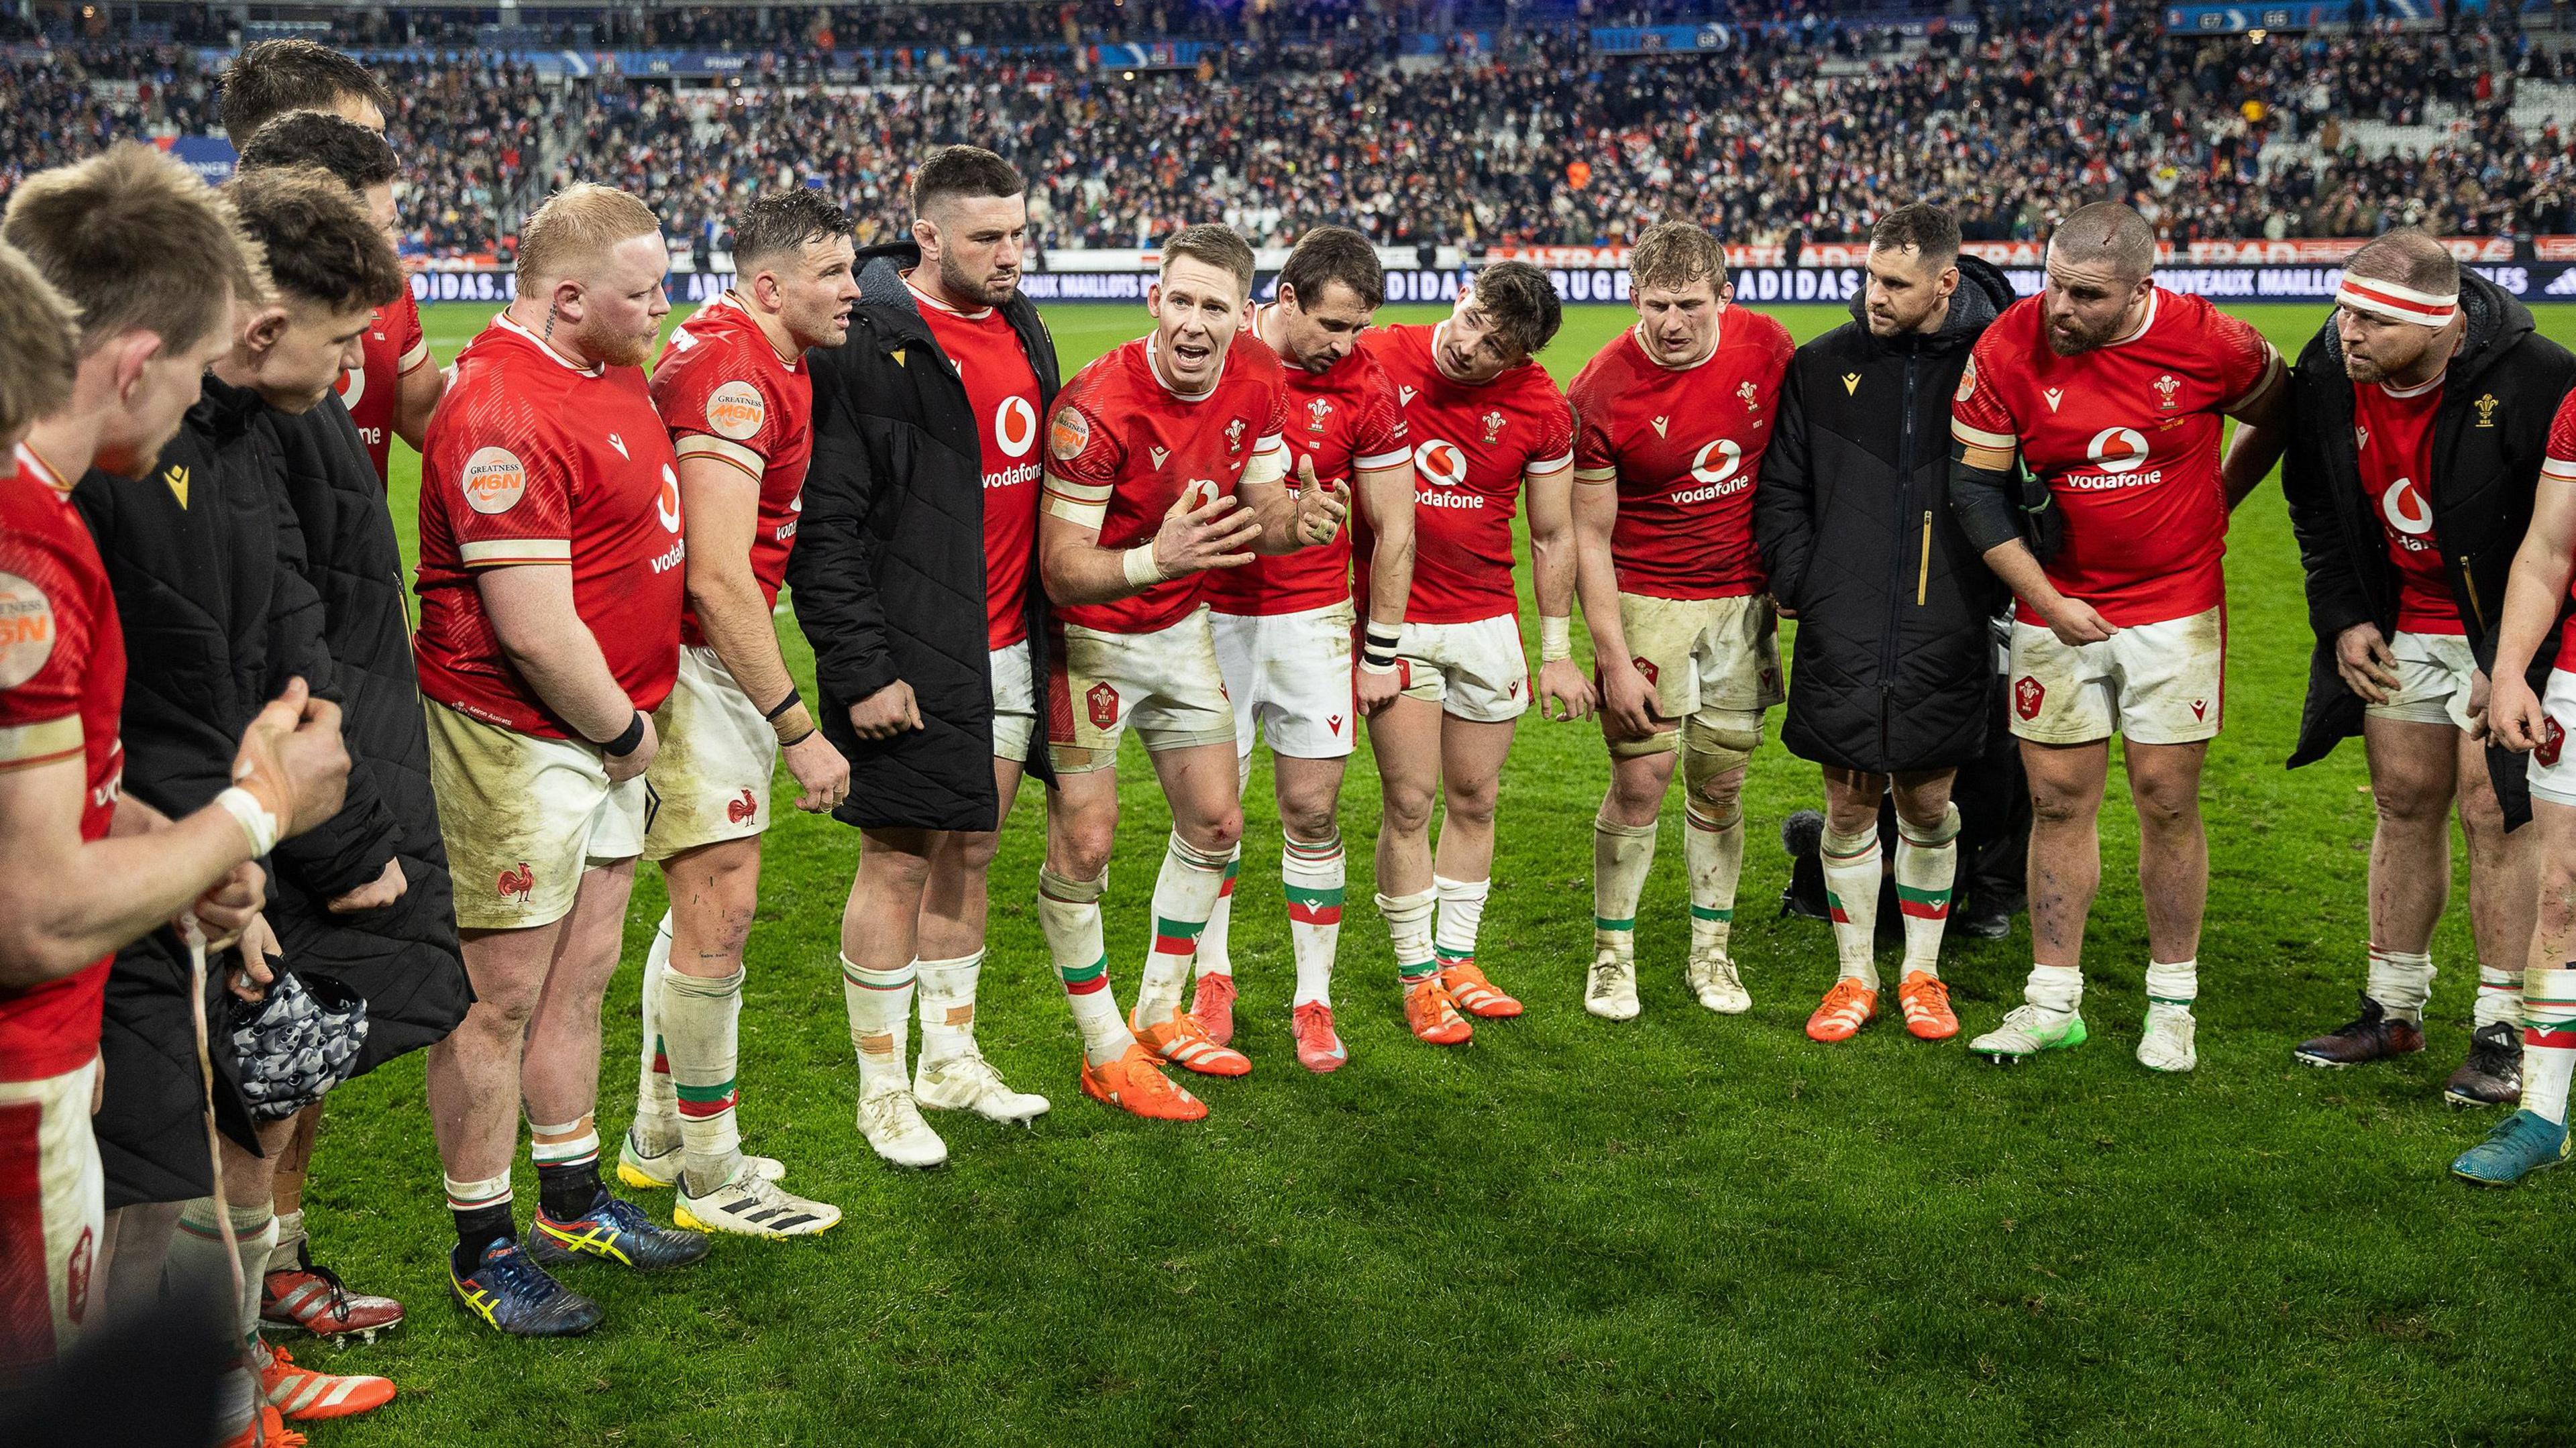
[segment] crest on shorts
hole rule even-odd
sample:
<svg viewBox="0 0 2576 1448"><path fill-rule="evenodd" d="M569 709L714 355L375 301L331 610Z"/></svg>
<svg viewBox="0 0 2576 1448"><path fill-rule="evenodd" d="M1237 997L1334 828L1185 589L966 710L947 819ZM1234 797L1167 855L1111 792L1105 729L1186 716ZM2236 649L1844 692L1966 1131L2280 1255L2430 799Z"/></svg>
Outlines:
<svg viewBox="0 0 2576 1448"><path fill-rule="evenodd" d="M1493 444L1499 441L1501 431L1506 421L1505 415L1497 409L1484 414L1481 420L1484 430L1482 442L1486 444Z"/></svg>
<svg viewBox="0 0 2576 1448"><path fill-rule="evenodd" d="M1657 665L1651 660L1643 656L1634 656L1631 663L1651 687L1659 685L1659 671Z"/></svg>
<svg viewBox="0 0 2576 1448"><path fill-rule="evenodd" d="M1326 429L1326 419L1333 410L1331 403L1326 399L1318 397L1306 405L1310 415L1308 430L1314 433L1323 433Z"/></svg>
<svg viewBox="0 0 2576 1448"><path fill-rule="evenodd" d="M728 823L738 825L754 820L758 812L758 805L753 792L749 787L744 787L738 798L727 800L726 814Z"/></svg>
<svg viewBox="0 0 2576 1448"><path fill-rule="evenodd" d="M1225 430L1228 441L1230 453L1241 451L1241 439L1246 425L1243 419L1237 418L1230 422Z"/></svg>
<svg viewBox="0 0 2576 1448"><path fill-rule="evenodd" d="M2176 405L2176 397L2182 384L2169 373L2160 376L2152 386L2161 398L2161 407L2166 410L2172 410Z"/></svg>
<svg viewBox="0 0 2576 1448"><path fill-rule="evenodd" d="M1115 687L1103 680L1095 684L1085 693L1088 716L1095 729L1107 730L1115 726L1118 717L1119 697Z"/></svg>
<svg viewBox="0 0 2576 1448"><path fill-rule="evenodd" d="M85 1318L95 1259L94 1233L89 1225L84 1224L65 1263L65 1277L66 1317L77 1327Z"/></svg>
<svg viewBox="0 0 2576 1448"><path fill-rule="evenodd" d="M2558 763L2565 737L2564 728L2554 715L2544 715L2543 738L2533 752L2534 759L2543 766L2554 766Z"/></svg>
<svg viewBox="0 0 2576 1448"><path fill-rule="evenodd" d="M2014 687L2014 705L2017 716L2025 722L2035 718L2044 702L2045 688L2033 677L2026 675L2016 681Z"/></svg>
<svg viewBox="0 0 2576 1448"><path fill-rule="evenodd" d="M505 870L499 876L497 882L497 892L502 900L507 901L515 899L523 903L531 898L535 882L532 870L526 862L520 861L513 870Z"/></svg>

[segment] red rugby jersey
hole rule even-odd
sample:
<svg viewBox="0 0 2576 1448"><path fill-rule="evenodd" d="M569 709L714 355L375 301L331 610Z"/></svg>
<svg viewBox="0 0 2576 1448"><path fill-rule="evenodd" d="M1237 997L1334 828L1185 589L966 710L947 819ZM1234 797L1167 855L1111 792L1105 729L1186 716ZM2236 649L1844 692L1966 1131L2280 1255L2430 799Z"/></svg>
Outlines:
<svg viewBox="0 0 2576 1448"><path fill-rule="evenodd" d="M474 575L482 568L532 564L570 564L577 614L597 639L609 667L636 707L649 713L665 699L675 679L686 553L675 455L640 368L577 367L502 313L460 353L452 383L430 425L421 486L417 587L423 608L415 647L424 695L449 707L518 732L548 738L576 737L507 662L479 596Z"/></svg>
<svg viewBox="0 0 2576 1448"><path fill-rule="evenodd" d="M106 837L114 813L122 762L119 726L127 662L114 596L88 528L69 502L72 480L62 479L29 448L18 448L16 476L0 481L0 772L78 760L86 789L78 823L84 843ZM102 992L112 954L71 975L23 990L0 988L0 1081L28 1081L62 1074L86 1064L99 1048Z"/></svg>
<svg viewBox="0 0 2576 1448"><path fill-rule="evenodd" d="M1035 557L1036 522L1042 464L1038 454L1040 384L1018 332L995 307L964 314L914 289L914 299L938 346L956 368L976 419L981 458L988 649L1000 650L1026 638L1026 592Z"/></svg>
<svg viewBox="0 0 2576 1448"><path fill-rule="evenodd" d="M2541 474L2543 479L2566 484L2576 484L2576 392L2571 392L2561 403L2553 421ZM2576 661L2576 617L2572 614L2562 634L2560 658ZM2576 594L2576 580L2571 580L2571 594Z"/></svg>
<svg viewBox="0 0 2576 1448"><path fill-rule="evenodd" d="M1123 344L1088 365L1058 394L1050 424L1044 487L1048 509L1070 518L1104 505L1097 546L1120 551L1150 540L1185 490L1203 507L1208 500L1235 495L1238 481L1256 458L1284 455L1285 390L1281 367L1270 349L1244 329L1237 332L1209 393L1185 398L1162 381L1151 360L1157 342L1152 336ZM1056 610L1067 623L1114 633L1151 633L1182 619L1203 602L1208 574L1202 572L1163 582L1132 598Z"/></svg>
<svg viewBox="0 0 2576 1448"><path fill-rule="evenodd" d="M1673 599L1733 598L1762 590L1766 581L1752 529L1752 492L1774 423L1780 386L1795 346L1784 326L1771 318L1734 305L1722 314L1717 345L1709 357L1689 368L1668 368L1650 356L1632 327L1592 358L1568 390L1581 425L1575 454L1578 483L1618 485L1618 509L1610 548L1621 592Z"/></svg>
<svg viewBox="0 0 2576 1448"><path fill-rule="evenodd" d="M2398 629L2409 632L2458 635L2465 632L2445 571L2429 500L2433 425L2443 395L2443 377L2410 392L2398 392L2380 383L2354 384L2356 451L2361 484L2381 525L2399 581Z"/></svg>
<svg viewBox="0 0 2576 1448"><path fill-rule="evenodd" d="M408 289L393 303L374 311L364 338L364 361L361 368L343 372L336 388L363 441L381 481L388 476L392 429L402 377L420 367L434 365L414 298Z"/></svg>
<svg viewBox="0 0 2576 1448"><path fill-rule="evenodd" d="M781 356L730 290L695 312L673 333L653 371L649 390L679 458L702 456L730 464L758 483L757 521L749 562L765 601L775 606L801 514L801 493L812 451L812 387L801 356ZM694 646L706 643L693 608L684 601L681 642Z"/></svg>
<svg viewBox="0 0 2576 1448"><path fill-rule="evenodd" d="M1208 599L1215 611L1232 615L1263 616L1318 610L1351 599L1352 529L1357 526L1356 473L1394 467L1410 459L1406 428L1393 385L1380 365L1364 352L1355 351L1321 375L1285 365L1289 484L1297 485L1299 459L1310 459L1318 481L1339 489L1353 509L1352 520L1330 543L1259 558L1243 568L1219 571L1208 578Z"/></svg>
<svg viewBox="0 0 2576 1448"><path fill-rule="evenodd" d="M1446 377L1434 359L1435 340L1446 325L1395 325L1364 334L1361 351L1379 362L1396 388L1416 466L1416 561L1407 621L1456 624L1517 613L1511 525L1524 481L1570 467L1574 450L1575 416L1553 380L1535 361L1523 362L1484 384L1467 384ZM1366 593L1365 558L1361 559L1360 592Z"/></svg>
<svg viewBox="0 0 2576 1448"><path fill-rule="evenodd" d="M2220 470L2222 414L2244 404L2269 385L2282 363L2262 334L2203 299L2156 288L2139 331L2123 340L2071 357L2059 357L2046 343L2040 298L2025 298L2006 310L1977 343L1955 398L1953 436L1972 447L2019 448L2023 462L2048 485L2064 517L2064 545L2045 569L2052 585L2122 627L2192 616L2222 603L2226 508ZM2040 621L2024 600L2021 617Z"/></svg>

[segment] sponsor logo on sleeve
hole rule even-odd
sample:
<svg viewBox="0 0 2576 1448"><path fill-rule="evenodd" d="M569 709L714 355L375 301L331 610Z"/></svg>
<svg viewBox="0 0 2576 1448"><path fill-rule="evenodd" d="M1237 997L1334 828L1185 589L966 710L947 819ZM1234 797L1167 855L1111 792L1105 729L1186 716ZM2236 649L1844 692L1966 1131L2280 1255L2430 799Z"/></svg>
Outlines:
<svg viewBox="0 0 2576 1448"><path fill-rule="evenodd" d="M34 677L49 660L57 636L55 620L48 596L29 579L0 571L0 689L14 688Z"/></svg>
<svg viewBox="0 0 2576 1448"><path fill-rule="evenodd" d="M1954 402L1965 402L1975 393L1978 383L1978 371L1973 355L1967 362L1954 395Z"/></svg>
<svg viewBox="0 0 2576 1448"><path fill-rule="evenodd" d="M486 446L469 455L460 481L464 498L474 511L487 515L503 514L516 506L524 495L526 483L524 466L515 454L502 447Z"/></svg>
<svg viewBox="0 0 2576 1448"><path fill-rule="evenodd" d="M766 402L757 388L749 382L736 380L725 383L708 393L705 409L706 425L719 436L738 442L747 441L759 433L766 420Z"/></svg>
<svg viewBox="0 0 2576 1448"><path fill-rule="evenodd" d="M1068 406L1057 410L1050 428L1049 447L1051 455L1059 461L1072 461L1079 457L1086 447L1091 436L1091 426L1086 416L1076 408Z"/></svg>

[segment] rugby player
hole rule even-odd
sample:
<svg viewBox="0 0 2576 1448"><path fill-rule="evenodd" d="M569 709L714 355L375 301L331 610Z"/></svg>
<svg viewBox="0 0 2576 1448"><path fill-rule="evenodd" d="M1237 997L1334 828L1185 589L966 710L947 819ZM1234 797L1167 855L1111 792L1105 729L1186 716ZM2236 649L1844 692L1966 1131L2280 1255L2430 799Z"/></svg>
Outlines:
<svg viewBox="0 0 2576 1448"><path fill-rule="evenodd" d="M2149 1004L2136 1058L2154 1071L2192 1070L2198 946L2207 893L2207 848L2198 805L2203 756L2222 723L2225 626L2222 560L2228 511L2260 481L2260 471L2221 473L2222 416L2268 428L2285 414L2282 360L2261 333L2206 301L2156 287L2154 229L2131 207L2107 201L2078 208L2051 237L2043 294L2016 302L1979 340L1955 396L1953 508L1972 543L2019 600L2011 645L2012 730L2020 738L2033 801L2029 894L2035 959L2022 1004L1969 1046L1999 1065L2083 1043L2081 945L2100 870L2097 824L2113 734L2119 734L2141 831L2139 872L2151 955L2144 982ZM2025 538L2016 458L2047 490L2038 551Z"/></svg>
<svg viewBox="0 0 2576 1448"><path fill-rule="evenodd" d="M1613 779L1594 822L1595 947L1584 1007L1606 1020L1633 1020L1640 1012L1633 957L1635 916L1654 857L1661 811L1678 759L1686 786L1686 847L1692 922L1686 977L1703 1007L1730 1015L1751 1009L1728 943L1745 839L1740 794L1766 711L1783 700L1775 614L1753 532L1753 496L1794 344L1778 321L1733 305L1720 243L1694 223L1670 221L1649 228L1632 247L1629 268L1638 322L1594 356L1568 390L1580 426L1573 503L1578 584L1591 637Z"/></svg>
<svg viewBox="0 0 2576 1448"><path fill-rule="evenodd" d="M1291 1023L1298 1062L1313 1072L1336 1070L1348 1057L1334 1025L1330 990L1345 896L1344 850L1336 819L1339 790L1361 716L1378 714L1396 696L1395 650L1411 585L1413 469L1399 402L1381 367L1355 350L1384 294L1384 270L1367 239L1345 228L1320 227L1299 238L1280 274L1275 302L1255 309L1251 331L1280 357L1288 385L1288 442L1301 482L1311 476L1355 499L1361 512L1352 533L1323 546L1210 574L1208 586L1218 661L1234 711L1239 785L1248 785L1256 729L1271 745L1283 837L1282 878L1295 970ZM1200 940L1191 1013L1218 1045L1232 1045L1234 988L1228 938L1240 846L1229 859L1214 912ZM1351 665L1357 618L1351 584L1351 535L1370 541L1368 619L1358 670Z"/></svg>
<svg viewBox="0 0 2576 1448"><path fill-rule="evenodd" d="M645 827L645 773L658 747L653 715L674 687L687 553L676 456L642 374L669 306L661 283L669 261L656 217L636 198L586 182L563 188L528 218L520 239L517 298L459 355L453 391L434 417L421 488L418 650L441 825L455 880L455 908L477 1000L465 1023L430 1052L428 1091L457 1237L450 1264L453 1292L490 1325L510 1335L565 1336L597 1325L600 1307L552 1279L543 1266L590 1255L646 1270L698 1261L708 1249L703 1233L660 1228L600 1183L596 1118L602 999L619 957L622 924ZM514 1239L510 1169L521 1106L529 1119L541 1199L523 1250Z"/></svg>
<svg viewBox="0 0 2576 1448"><path fill-rule="evenodd" d="M1561 303L1543 271L1509 260L1484 269L1442 323L1377 329L1363 337L1362 353L1382 366L1397 389L1417 474L1415 575L1397 650L1398 699L1369 721L1382 782L1383 816L1376 857L1377 904L1387 923L1412 1034L1433 1045L1465 1042L1473 1029L1459 1011L1491 1020L1518 1016L1522 1003L1493 985L1476 961L1476 937L1489 890L1499 773L1531 691L1514 590L1511 522L1525 490L1543 650L1538 686L1566 719L1590 717L1595 691L1572 662L1570 620L1576 577L1572 500L1576 424L1564 396L1532 356L1553 338L1562 320ZM1445 810L1436 861L1428 837L1434 800Z"/></svg>
<svg viewBox="0 0 2576 1448"><path fill-rule="evenodd" d="M678 1224L758 1238L819 1234L839 1222L839 1208L784 1192L773 1159L744 1157L735 1114L744 949L754 915L771 776L783 754L806 812L828 812L848 791L849 764L819 732L786 667L772 617L796 534L811 443L812 388L804 351L842 342L859 295L848 219L821 191L799 188L756 198L733 221L736 283L675 330L652 374L651 393L674 442L689 551L677 679L654 721L660 744L648 773L644 856L661 864L671 904L657 929L643 971L643 1049L636 1114L620 1152L619 1180L632 1187L678 1184Z"/></svg>
<svg viewBox="0 0 2576 1448"><path fill-rule="evenodd" d="M1038 549L1041 577L1059 618L1047 683L1050 756L1056 774L1038 913L1085 1044L1079 1089L1106 1104L1156 1119L1200 1120L1207 1107L1155 1069L1156 1058L1203 1075L1240 1076L1251 1068L1243 1054L1216 1044L1181 1004L1196 948L1242 828L1234 727L1203 598L1206 571L1333 539L1347 510L1340 492L1327 486L1287 489L1286 390L1278 358L1245 328L1255 258L1243 238L1220 224L1184 226L1164 243L1160 274L1147 295L1156 330L1093 361L1059 393L1049 427ZM1121 1020L1107 980L1100 911L1118 812L1115 754L1131 725L1145 742L1174 819L1153 897L1153 936L1131 1017Z"/></svg>

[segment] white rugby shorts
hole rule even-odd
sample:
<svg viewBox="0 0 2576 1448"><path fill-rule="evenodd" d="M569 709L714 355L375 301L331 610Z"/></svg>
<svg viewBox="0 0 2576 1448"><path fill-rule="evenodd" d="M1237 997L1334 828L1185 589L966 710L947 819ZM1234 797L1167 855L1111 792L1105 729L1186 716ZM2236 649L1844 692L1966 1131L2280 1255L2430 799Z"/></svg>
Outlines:
<svg viewBox="0 0 2576 1448"><path fill-rule="evenodd" d="M1271 615L1212 615L1216 654L1233 713L1238 755L1249 758L1257 730L1278 756L1315 759L1348 757L1353 751L1357 726L1352 644L1356 614L1352 602L1345 600L1325 608Z"/></svg>
<svg viewBox="0 0 2576 1448"><path fill-rule="evenodd" d="M0 1083L0 1382L50 1362L72 1347L95 1303L97 1253L103 1228L104 1177L91 1119L93 1088L102 1063L95 1057L79 1068L50 1077Z"/></svg>
<svg viewBox="0 0 2576 1448"><path fill-rule="evenodd" d="M1515 720L1530 707L1531 679L1516 615L1507 614L1461 623L1407 623L1402 626L1397 653L1399 685L1402 696L1440 703L1445 713L1472 722L1500 723Z"/></svg>
<svg viewBox="0 0 2576 1448"><path fill-rule="evenodd" d="M1052 763L1058 773L1080 773L1114 766L1120 738L1131 725L1150 752L1234 741L1234 716L1216 658L1209 609L1203 606L1163 629L1126 635L1061 623L1058 647L1049 659L1048 736Z"/></svg>
<svg viewBox="0 0 2576 1448"><path fill-rule="evenodd" d="M424 699L433 787L451 869L456 923L467 930L531 928L551 924L570 911L586 868L636 858L643 850L646 794L642 776L611 785L598 748L584 742L523 735Z"/></svg>
<svg viewBox="0 0 2576 1448"><path fill-rule="evenodd" d="M2047 744L2073 745L2101 741L2116 733L2133 744L2181 744L2209 740L2221 731L2225 637L2224 607L2181 618L2122 628L2107 640L2079 646L2064 645L2048 627L2015 620L2011 648L2011 733L2020 738Z"/></svg>
<svg viewBox="0 0 2576 1448"><path fill-rule="evenodd" d="M776 732L711 647L682 647L673 691L653 716L659 744L646 773L644 857L656 862L690 849L762 833L768 826L770 789L779 752Z"/></svg>

